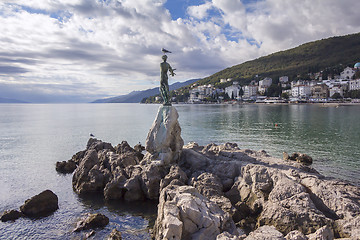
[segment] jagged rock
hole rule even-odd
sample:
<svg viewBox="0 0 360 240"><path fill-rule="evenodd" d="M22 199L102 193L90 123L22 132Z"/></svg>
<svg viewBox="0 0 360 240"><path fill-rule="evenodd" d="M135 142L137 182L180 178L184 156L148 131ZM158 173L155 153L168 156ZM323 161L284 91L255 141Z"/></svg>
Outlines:
<svg viewBox="0 0 360 240"><path fill-rule="evenodd" d="M71 159L73 161L78 165L80 161L84 156L86 152L86 150L82 150L84 151L80 151L73 155Z"/></svg>
<svg viewBox="0 0 360 240"><path fill-rule="evenodd" d="M249 234L245 239L246 240L285 240L285 239L281 232L277 231L275 227L273 226L269 226L265 225L265 226L260 227L254 231Z"/></svg>
<svg viewBox="0 0 360 240"><path fill-rule="evenodd" d="M141 187L140 178L140 176L135 176L133 177L132 177L125 182L124 186L126 190L125 194L124 195L124 199L127 201L137 201L145 199L145 197Z"/></svg>
<svg viewBox="0 0 360 240"><path fill-rule="evenodd" d="M161 180L160 185L160 190L161 190L170 184L173 180L177 179L179 181L181 185L184 185L188 180L188 178L185 172L177 165L172 165L168 174Z"/></svg>
<svg viewBox="0 0 360 240"><path fill-rule="evenodd" d="M72 160L67 160L69 161L56 162L56 171L60 172L61 173L71 173L75 170L77 166L75 162Z"/></svg>
<svg viewBox="0 0 360 240"><path fill-rule="evenodd" d="M109 222L109 218L102 214L98 213L94 214L87 215L89 216L84 219L79 221L74 231L77 232L90 229L102 228L106 226Z"/></svg>
<svg viewBox="0 0 360 240"><path fill-rule="evenodd" d="M268 225L273 225L282 233L286 234L293 230L299 230L304 233L307 234L311 233L325 225L332 225L332 220L326 217L321 211L317 209L311 198L310 194L306 192L305 187L298 183L288 178L285 174L284 174L277 171L273 172L274 186L269 195L268 200L263 206L263 210L259 216L257 226Z"/></svg>
<svg viewBox="0 0 360 240"><path fill-rule="evenodd" d="M335 179L325 179L314 176L302 176L301 183L306 187L318 209L319 209L327 216L335 221L335 227L334 229L335 233L341 237L356 237L360 238L360 188L354 186L346 182ZM358 231L354 230L358 228Z"/></svg>
<svg viewBox="0 0 360 240"><path fill-rule="evenodd" d="M285 161L272 157L261 151L241 150L234 144L229 143L221 145L210 144L204 147L194 143L184 146L179 160L170 165L158 163L156 156L148 152L142 160L135 155L136 151L124 141L114 149L98 140L91 140L74 174L73 182L75 192L82 193L94 191L103 192L106 199L118 199L123 198L129 201L148 199L157 199L161 190L157 220L154 230L158 240L166 236L180 239L208 237L212 238L229 229L231 235L225 233L218 237L236 237L237 233L233 234L234 227L231 217L245 232L250 232L257 228L263 231L262 225L273 225L278 231L287 236L301 239L306 234L311 234L327 225L333 231L335 236L354 239L360 238L360 188L353 186L347 182L326 178L310 167L296 161ZM203 230L208 228L206 219L212 219L211 230ZM228 227L217 223L229 222ZM199 221L199 225L193 224L192 220ZM192 184L197 189L185 185ZM208 197L201 195L199 191Z"/></svg>
<svg viewBox="0 0 360 240"><path fill-rule="evenodd" d="M158 216L154 227L155 239L216 239L217 235L224 231L228 231L231 233L235 233L236 231L234 223L229 215L225 213L215 204L199 193L194 187L188 186L178 186L170 185L161 191L158 208Z"/></svg>
<svg viewBox="0 0 360 240"><path fill-rule="evenodd" d="M124 195L127 190L124 186L127 180L127 179L123 174L119 174L116 178L107 183L104 189L104 196L106 200L113 200L122 199Z"/></svg>
<svg viewBox="0 0 360 240"><path fill-rule="evenodd" d="M312 157L306 154L296 152L289 156L289 154L285 152L283 152L283 159L286 160L296 161L305 165L311 165L313 161Z"/></svg>
<svg viewBox="0 0 360 240"><path fill-rule="evenodd" d="M45 190L39 194L25 201L25 202L20 208L21 212L25 215L31 217L39 217L46 216L52 213L58 209L58 197L50 190Z"/></svg>
<svg viewBox="0 0 360 240"><path fill-rule="evenodd" d="M284 237L288 240L308 240L308 237L307 237L301 232L297 230L294 230L290 232Z"/></svg>
<svg viewBox="0 0 360 240"><path fill-rule="evenodd" d="M307 236L309 240L332 240L334 239L334 235L332 230L327 226L325 226L319 229L314 233Z"/></svg>
<svg viewBox="0 0 360 240"><path fill-rule="evenodd" d="M145 145L147 151L153 155L162 162L166 165L171 164L175 162L179 159L181 151L183 147L184 143L181 137L181 130L180 125L178 121L178 114L174 106L160 106L157 115L153 124L148 134Z"/></svg>
<svg viewBox="0 0 360 240"><path fill-rule="evenodd" d="M109 236L108 236L107 240L122 240L122 237L121 232L116 229L113 229Z"/></svg>
<svg viewBox="0 0 360 240"><path fill-rule="evenodd" d="M89 173L90 171L99 161L97 152L94 150L88 150L85 155L83 159L81 161L77 169L75 170L72 181L74 190L78 193L80 194L88 192L92 192L95 190L91 181Z"/></svg>
<svg viewBox="0 0 360 240"><path fill-rule="evenodd" d="M87 147L86 151L91 150L95 150L97 152L101 150L107 149L113 152L115 152L115 150L111 144L106 142L104 142L95 138L91 138L88 140Z"/></svg>
<svg viewBox="0 0 360 240"><path fill-rule="evenodd" d="M246 237L245 236L241 236L233 235L227 232L224 232L222 233L218 235L217 234L216 240L242 240Z"/></svg>
<svg viewBox="0 0 360 240"><path fill-rule="evenodd" d="M19 218L24 216L25 215L20 212L16 210L8 210L10 211L5 211L0 218L1 221L3 222L10 221L14 221Z"/></svg>
<svg viewBox="0 0 360 240"><path fill-rule="evenodd" d="M163 165L161 165L154 163L153 163L143 166L143 168L141 174L141 182L142 190L144 193L147 199L158 199L160 192L160 182L162 178L166 175L166 171Z"/></svg>
<svg viewBox="0 0 360 240"><path fill-rule="evenodd" d="M201 194L209 198L212 196L217 195L222 195L223 193L223 186L220 179L215 175L214 174L205 172L201 174L197 177L193 177L190 182L190 184L196 188L199 192Z"/></svg>

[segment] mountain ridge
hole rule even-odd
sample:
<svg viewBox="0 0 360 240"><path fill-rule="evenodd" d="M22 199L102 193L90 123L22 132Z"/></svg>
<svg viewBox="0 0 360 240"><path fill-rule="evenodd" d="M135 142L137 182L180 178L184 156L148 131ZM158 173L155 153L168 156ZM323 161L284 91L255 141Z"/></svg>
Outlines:
<svg viewBox="0 0 360 240"><path fill-rule="evenodd" d="M141 99L147 98L151 96L158 95L159 93L159 87L155 87L150 89L138 91L133 91L128 94L109 98L102 99L98 99L90 103L139 103L143 100ZM200 79L191 79L184 82L176 82L170 85L169 87L170 91L178 89L184 86L190 85L191 84L199 80Z"/></svg>

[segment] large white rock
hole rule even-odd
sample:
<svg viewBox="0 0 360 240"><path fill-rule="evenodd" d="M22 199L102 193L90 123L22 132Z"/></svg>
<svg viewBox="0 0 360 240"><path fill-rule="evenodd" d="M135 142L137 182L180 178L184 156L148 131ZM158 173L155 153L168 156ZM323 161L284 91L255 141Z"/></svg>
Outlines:
<svg viewBox="0 0 360 240"><path fill-rule="evenodd" d="M161 162L165 164L169 164L175 162L179 159L181 151L183 147L184 143L183 139L181 137L181 130L180 125L178 121L178 114L176 109L172 106L160 106L157 115L153 124L148 134L145 145L147 151L153 155L153 159L161 160Z"/></svg>
<svg viewBox="0 0 360 240"><path fill-rule="evenodd" d="M218 234L224 231L228 231L233 234L237 232L233 221L229 215L221 210L217 205L199 193L194 187L188 186L181 186L169 185L161 191L158 207L158 214L154 229L155 239L179 239L215 240Z"/></svg>

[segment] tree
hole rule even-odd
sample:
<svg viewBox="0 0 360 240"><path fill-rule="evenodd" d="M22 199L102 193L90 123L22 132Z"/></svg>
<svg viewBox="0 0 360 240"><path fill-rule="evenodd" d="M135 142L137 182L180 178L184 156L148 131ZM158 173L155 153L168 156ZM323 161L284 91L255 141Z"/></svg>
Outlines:
<svg viewBox="0 0 360 240"><path fill-rule="evenodd" d="M281 86L280 86L276 84L272 84L267 90L266 92L266 96L271 97L277 97L281 95Z"/></svg>
<svg viewBox="0 0 360 240"><path fill-rule="evenodd" d="M281 94L281 98L286 99L286 100L289 99L289 94L285 92Z"/></svg>

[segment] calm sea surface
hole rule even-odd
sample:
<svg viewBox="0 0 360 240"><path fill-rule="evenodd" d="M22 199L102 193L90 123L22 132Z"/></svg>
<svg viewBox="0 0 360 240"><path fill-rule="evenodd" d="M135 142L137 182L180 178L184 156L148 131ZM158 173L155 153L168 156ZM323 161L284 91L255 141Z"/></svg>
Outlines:
<svg viewBox="0 0 360 240"><path fill-rule="evenodd" d="M89 212L100 212L110 217L110 224L103 230L97 231L96 238L104 239L114 227L123 232L123 239L150 239L147 228L154 220L156 212L156 204L150 202L130 204L125 202L106 203L100 198L93 197L81 198L72 191L71 175L58 174L55 170L56 161L68 160L75 153L85 148L90 132L102 140L116 145L126 139L132 146L140 142L144 144L149 129L156 115L159 105L117 104L0 104L0 211L19 208L25 200L47 189L51 189L59 198L59 209L49 217L38 219L19 219L12 223L0 223L0 239L79 239L82 235L72 231L80 217ZM290 153L297 151L309 154L314 158L314 167L325 175L348 180L360 186L360 106L325 107L317 105L175 105L180 115L179 119L185 143L193 141L203 145L213 142L217 143L236 142L240 148L247 148L255 150L266 150L270 155L281 157L284 150Z"/></svg>

